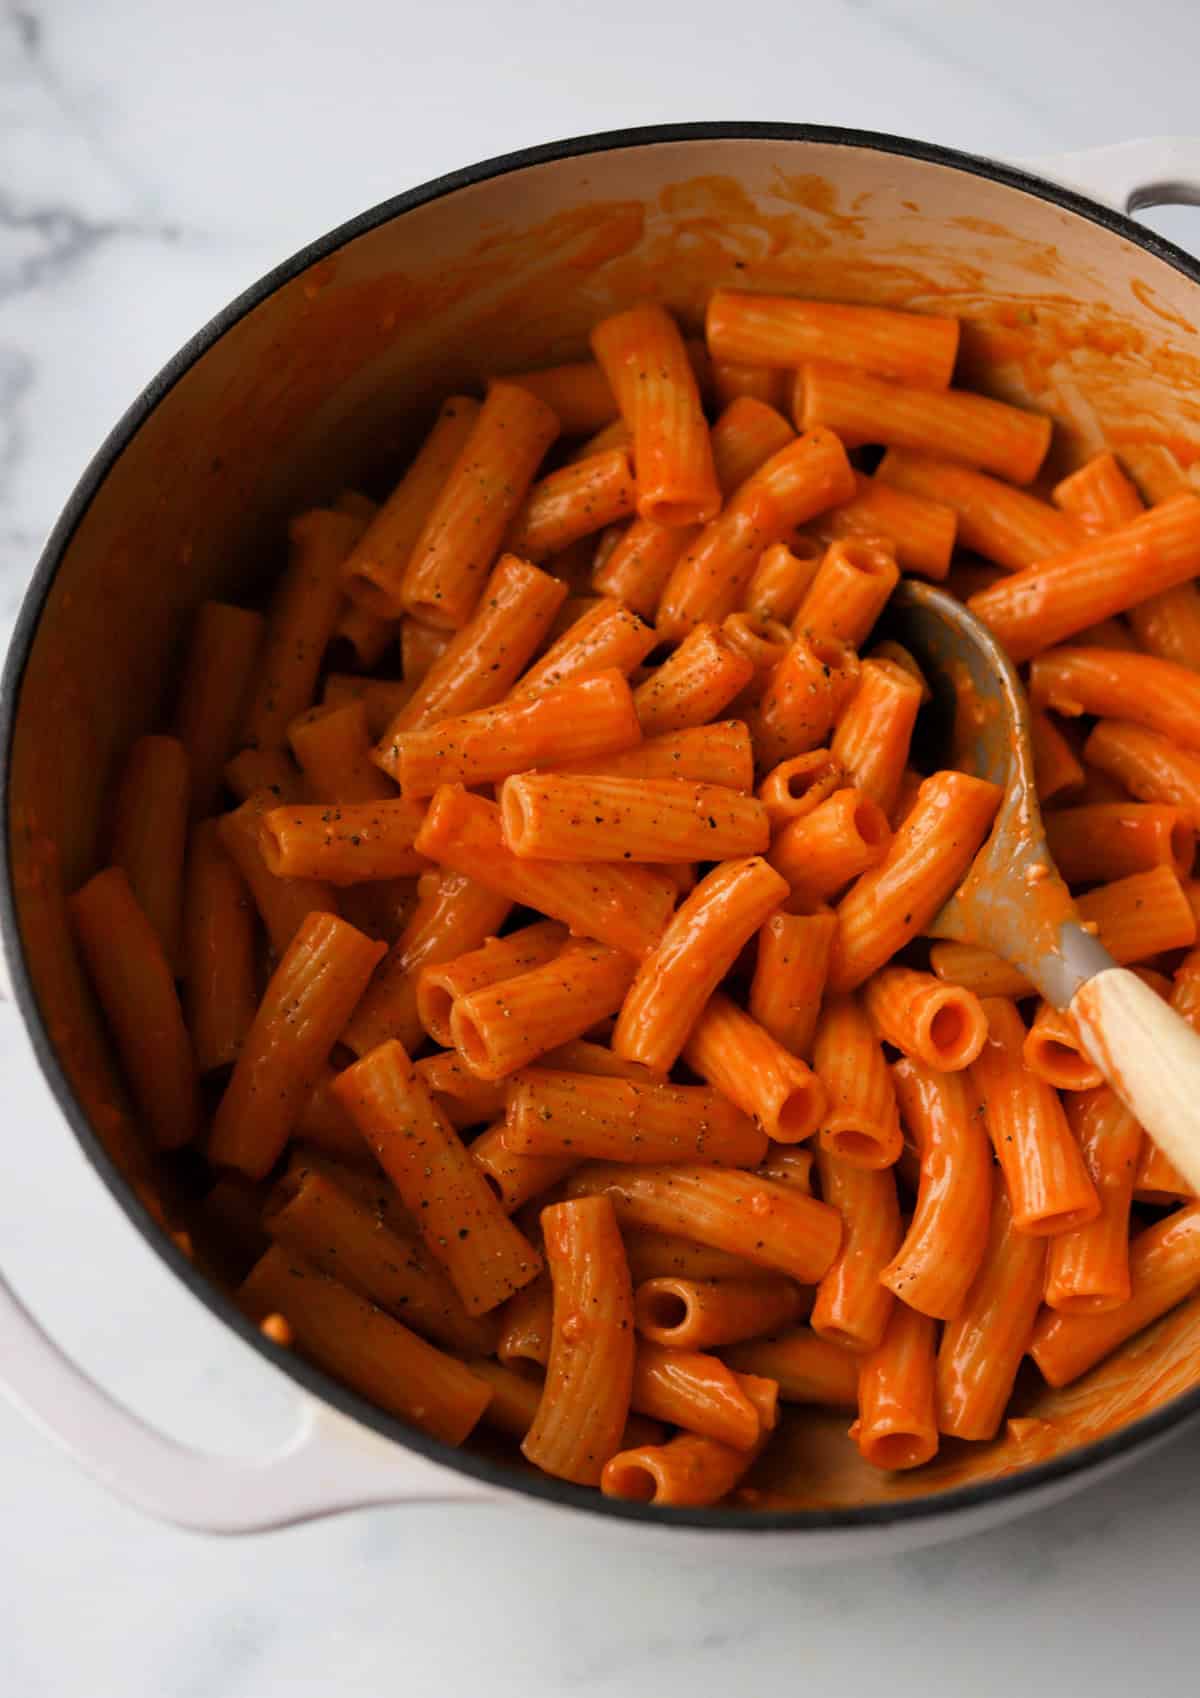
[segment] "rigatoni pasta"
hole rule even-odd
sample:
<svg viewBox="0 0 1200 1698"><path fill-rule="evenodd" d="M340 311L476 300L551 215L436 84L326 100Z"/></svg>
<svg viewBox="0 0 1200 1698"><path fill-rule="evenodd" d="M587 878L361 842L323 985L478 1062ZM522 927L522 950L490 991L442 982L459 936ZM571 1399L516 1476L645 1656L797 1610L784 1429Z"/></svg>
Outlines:
<svg viewBox="0 0 1200 1698"><path fill-rule="evenodd" d="M959 327L951 317L718 290L709 304L707 349L661 304L619 302L593 333L597 360L573 359L448 398L408 467L292 520L288 561L262 611L207 601L194 622L173 715L118 752L111 865L68 898L76 937L157 1164L176 1240L234 1282L254 1322L394 1415L453 1445L485 1423L492 1449L616 1496L681 1506L773 1500L768 1458L782 1403L798 1455L820 1405L822 1433L858 1471L921 1468L945 1436L980 1445L1001 1431L1019 1371L1065 1385L1200 1285L1196 1199L1085 1057L1069 1015L1038 1002L1022 974L976 945L924 937L972 864L1001 801L997 786L927 761L929 684L887 623L892 588L908 574L940 580L984 615L1028 673L1037 786L1051 844L1085 925L1193 1023L1200 1022L1195 841L1200 825L1200 501L1161 444L1128 444L1032 489L1052 428L1040 413L951 385Z"/></svg>

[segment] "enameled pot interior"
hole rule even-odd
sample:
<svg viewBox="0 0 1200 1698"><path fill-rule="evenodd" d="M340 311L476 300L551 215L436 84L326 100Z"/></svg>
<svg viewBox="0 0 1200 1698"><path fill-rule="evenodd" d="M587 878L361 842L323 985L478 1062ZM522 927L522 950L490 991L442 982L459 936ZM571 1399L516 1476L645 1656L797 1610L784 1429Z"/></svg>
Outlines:
<svg viewBox="0 0 1200 1698"><path fill-rule="evenodd" d="M964 321L963 381L1052 412L1059 424L1051 472L1059 475L1099 446L1151 440L1171 444L1188 463L1200 453L1200 290L1181 256L1143 247L1128 229L934 151L822 132L733 133L718 126L623 145L613 138L494 166L380 209L296 261L186 349L114 437L52 542L16 644L9 691L16 691L7 802L16 978L43 1060L84 1143L166 1255L180 1188L145 1148L70 941L63 898L99 865L114 770L134 735L164 725L188 616L206 596L246 599L278 565L287 516L350 485L381 491L393 479L440 397L495 372L579 355L598 315L651 294L698 326L707 294L719 284L953 313ZM762 1512L841 1511L853 1505L929 1507L938 1493L1043 1468L1153 1412L1199 1402L1200 1300L1175 1313L1067 1393L1026 1392L1026 1419L995 1445L955 1449L917 1476L882 1477L861 1463L845 1436L846 1420L793 1411L755 1479ZM518 1488L579 1500L513 1466L500 1474ZM296 1375L358 1414L364 1407L299 1363ZM411 1438L398 1423L372 1413L382 1431Z"/></svg>

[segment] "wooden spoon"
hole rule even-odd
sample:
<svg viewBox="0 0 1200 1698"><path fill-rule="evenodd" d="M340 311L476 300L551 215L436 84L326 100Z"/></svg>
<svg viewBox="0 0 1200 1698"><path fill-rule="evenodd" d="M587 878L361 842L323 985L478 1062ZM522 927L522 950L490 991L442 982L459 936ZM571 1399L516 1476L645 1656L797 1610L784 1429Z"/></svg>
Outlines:
<svg viewBox="0 0 1200 1698"><path fill-rule="evenodd" d="M927 585L906 580L892 596L887 615L888 632L909 649L921 666L935 698L928 710L941 761L1003 786L1005 793L990 835L961 886L928 928L933 935L986 947L1019 969L1054 1007L1071 1014L1085 1052L1165 1154L1200 1195L1200 1036L1133 972L1118 966L1097 938L1083 929L1069 892L1049 853L1035 787L1028 704L1014 667L989 630L953 596Z"/></svg>

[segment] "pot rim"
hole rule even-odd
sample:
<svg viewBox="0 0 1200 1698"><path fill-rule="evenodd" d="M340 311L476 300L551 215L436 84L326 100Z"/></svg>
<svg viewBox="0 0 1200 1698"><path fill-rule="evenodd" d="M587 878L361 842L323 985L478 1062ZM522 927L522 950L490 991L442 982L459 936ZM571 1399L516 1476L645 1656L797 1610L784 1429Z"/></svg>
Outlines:
<svg viewBox="0 0 1200 1698"><path fill-rule="evenodd" d="M1092 1472L1200 1415L1200 1386L1098 1441L1013 1474L924 1497L826 1510L673 1509L615 1499L538 1474L526 1475L491 1459L449 1446L388 1415L294 1353L272 1344L164 1233L132 1191L89 1122L50 1041L26 963L14 899L10 845L9 773L17 707L26 666L55 575L92 501L129 442L173 387L230 328L307 268L381 225L448 194L532 167L627 148L702 141L808 142L899 155L989 179L1066 209L1135 244L1200 285L1200 261L1131 218L1015 166L928 142L858 129L797 123L706 121L606 131L523 148L448 173L376 204L302 247L237 296L189 340L144 387L107 436L82 474L50 534L24 594L0 681L0 930L16 1001L45 1080L93 1169L145 1240L188 1290L251 1348L322 1402L425 1458L495 1488L544 1503L660 1528L699 1529L712 1533L852 1532L927 1521L1017 1499L1069 1478Z"/></svg>

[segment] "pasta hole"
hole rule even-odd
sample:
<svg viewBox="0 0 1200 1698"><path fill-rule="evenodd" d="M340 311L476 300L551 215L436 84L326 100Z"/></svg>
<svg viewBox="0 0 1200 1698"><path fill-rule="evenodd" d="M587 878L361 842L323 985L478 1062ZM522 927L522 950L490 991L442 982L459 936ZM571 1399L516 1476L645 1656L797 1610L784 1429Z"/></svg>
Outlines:
<svg viewBox="0 0 1200 1698"><path fill-rule="evenodd" d="M276 1182L262 1208L262 1223L270 1232L272 1222L276 1221L291 1203L300 1197L303 1188L305 1177L303 1170L286 1173Z"/></svg>
<svg viewBox="0 0 1200 1698"><path fill-rule="evenodd" d="M811 767L807 770L795 771L789 774L787 782L787 795L794 800L802 800L816 784L825 777L825 770L818 767Z"/></svg>
<svg viewBox="0 0 1200 1698"><path fill-rule="evenodd" d="M484 1067L488 1060L488 1048L484 1035L475 1020L460 1005L455 1008L452 1018L453 1031L456 1042L469 1064L476 1067Z"/></svg>
<svg viewBox="0 0 1200 1698"><path fill-rule="evenodd" d="M1054 1236L1073 1229L1083 1223L1084 1210L1069 1210L1040 1217L1026 1223L1024 1230L1036 1236Z"/></svg>
<svg viewBox="0 0 1200 1698"><path fill-rule="evenodd" d="M950 1001L937 1008L929 1022L928 1035L933 1049L941 1056L953 1055L962 1044L966 1034L967 1022L964 1011L958 1003Z"/></svg>
<svg viewBox="0 0 1200 1698"><path fill-rule="evenodd" d="M431 598L418 599L408 604L408 610L411 616L417 623L435 627L439 631L446 630L448 623L443 609L439 600Z"/></svg>
<svg viewBox="0 0 1200 1698"><path fill-rule="evenodd" d="M642 1464L632 1462L610 1463L605 1467L603 1484L606 1494L637 1502L650 1503L655 1501L658 1493L659 1483L652 1471Z"/></svg>
<svg viewBox="0 0 1200 1698"><path fill-rule="evenodd" d="M698 509L695 503L663 501L652 501L645 504L650 511L643 511L643 516L659 526L678 527L704 522L704 516Z"/></svg>
<svg viewBox="0 0 1200 1698"><path fill-rule="evenodd" d="M925 1460L928 1445L920 1435L895 1431L873 1439L870 1444L870 1460L877 1466L891 1470L904 1469L918 1465Z"/></svg>
<svg viewBox="0 0 1200 1698"><path fill-rule="evenodd" d="M819 1336L827 1341L849 1351L860 1352L863 1347L863 1340L844 1329L839 1327L826 1325L819 1328Z"/></svg>
<svg viewBox="0 0 1200 1698"><path fill-rule="evenodd" d="M280 877L282 871L283 857L283 845L278 831L271 826L264 814L259 824L259 844L263 860L271 872Z"/></svg>
<svg viewBox="0 0 1200 1698"><path fill-rule="evenodd" d="M890 572L894 564L894 557L890 546L881 539L877 540L866 538L842 543L842 557L851 567L867 576L874 577Z"/></svg>
<svg viewBox="0 0 1200 1698"><path fill-rule="evenodd" d="M889 832L886 819L878 805L868 798L864 798L856 807L854 817L855 828L863 842L873 848L878 848L886 842Z"/></svg>
<svg viewBox="0 0 1200 1698"><path fill-rule="evenodd" d="M1040 1070L1047 1081L1061 1089L1082 1089L1095 1080L1097 1070L1086 1056L1064 1040L1044 1035L1038 1042L1038 1061Z"/></svg>
<svg viewBox="0 0 1200 1698"><path fill-rule="evenodd" d="M1188 876L1192 869L1195 852L1195 833L1185 820L1179 819L1173 827L1170 836L1170 850L1173 863L1181 876Z"/></svg>
<svg viewBox="0 0 1200 1698"><path fill-rule="evenodd" d="M447 987L426 980L420 987L418 1011L423 1025L430 1036L438 1043L450 1044L450 1024L453 1007L453 999Z"/></svg>
<svg viewBox="0 0 1200 1698"><path fill-rule="evenodd" d="M835 1153L843 1158L866 1165L876 1165L880 1154L880 1146L878 1140L867 1132L853 1129L843 1129L835 1132L830 1140Z"/></svg>
<svg viewBox="0 0 1200 1698"><path fill-rule="evenodd" d="M645 1294L643 1301L643 1315L646 1322L660 1332L674 1332L683 1326L689 1318L690 1306L684 1297L675 1290L655 1290Z"/></svg>
<svg viewBox="0 0 1200 1698"><path fill-rule="evenodd" d="M1067 1069L1078 1068L1082 1058L1076 1049L1059 1039L1051 1038L1043 1042L1043 1052L1047 1062L1057 1067L1063 1067Z"/></svg>
<svg viewBox="0 0 1200 1698"><path fill-rule="evenodd" d="M349 577L347 586L352 602L376 617L392 620L396 618L398 610L387 595L364 572L354 572Z"/></svg>
<svg viewBox="0 0 1200 1698"><path fill-rule="evenodd" d="M843 645L835 639L810 633L808 639L810 647L815 657L821 665L828 668L830 672L840 674L846 667L846 651Z"/></svg>
<svg viewBox="0 0 1200 1698"><path fill-rule="evenodd" d="M780 1142L798 1143L815 1129L816 1121L814 1095L807 1086L801 1085L791 1091L780 1106L774 1135Z"/></svg>
<svg viewBox="0 0 1200 1698"><path fill-rule="evenodd" d="M1120 1306L1127 1298L1117 1294L1070 1294L1057 1299L1052 1306L1056 1312L1070 1314L1099 1314L1108 1312Z"/></svg>
<svg viewBox="0 0 1200 1698"><path fill-rule="evenodd" d="M523 842L529 829L528 811L523 797L515 785L505 784L501 793L500 804L502 825L505 838L515 852Z"/></svg>

